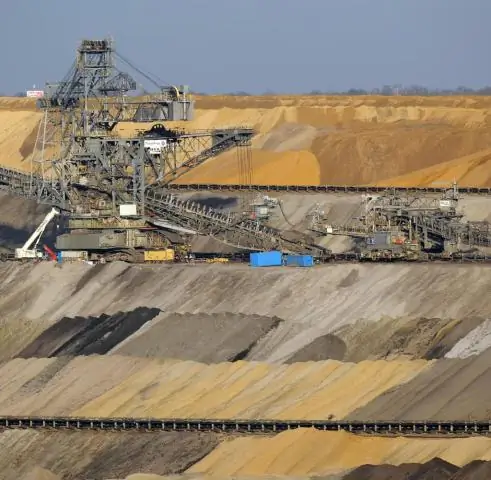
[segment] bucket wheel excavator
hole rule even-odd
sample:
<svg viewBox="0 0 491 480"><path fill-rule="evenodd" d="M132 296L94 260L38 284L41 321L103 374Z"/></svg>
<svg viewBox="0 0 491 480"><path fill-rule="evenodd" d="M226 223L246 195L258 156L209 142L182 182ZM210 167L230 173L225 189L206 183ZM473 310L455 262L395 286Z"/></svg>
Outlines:
<svg viewBox="0 0 491 480"><path fill-rule="evenodd" d="M187 86L164 85L117 52L111 39L83 40L78 47L75 61L65 78L59 83L46 85L45 96L37 102L44 116L39 128L30 174L0 167L0 187L14 194L36 199L59 209L67 220L65 233L56 237L57 250L87 250L96 259L133 259L138 251L173 248L185 250L192 235L209 236L229 245L248 250L265 250L277 248L294 253L309 253L319 256L330 253L307 237L293 240L286 238L281 231L269 228L239 214L222 214L196 203L183 201L170 194L166 186L187 172L224 152L235 149L238 155L251 148L251 141L255 133L253 128L241 126L228 126L218 129L190 131L185 128L170 128L169 121L184 124L193 119L194 101ZM132 69L157 89L156 93L135 94L140 84L128 73L118 69L116 60Z"/></svg>

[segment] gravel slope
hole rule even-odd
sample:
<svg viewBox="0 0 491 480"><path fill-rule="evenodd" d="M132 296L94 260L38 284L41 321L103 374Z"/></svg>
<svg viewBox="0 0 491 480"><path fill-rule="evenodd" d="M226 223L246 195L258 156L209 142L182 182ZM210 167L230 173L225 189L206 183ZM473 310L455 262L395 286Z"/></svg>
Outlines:
<svg viewBox="0 0 491 480"><path fill-rule="evenodd" d="M50 263L33 266L0 264L0 274L4 280L0 287L0 309L3 315L0 325L0 352L4 359L13 357L50 326L63 317L109 315L122 311L129 312L138 307L158 308L169 313L215 314L234 312L238 314L280 318L284 321L264 336L249 352L248 359L275 362L287 360L315 339L362 320L372 323L385 318L439 318L449 321L474 317L491 318L491 305L488 300L491 268L486 266L439 265L337 265L306 269L283 268L255 269L240 265L216 265L130 266L120 263L96 266L65 264L61 270Z"/></svg>

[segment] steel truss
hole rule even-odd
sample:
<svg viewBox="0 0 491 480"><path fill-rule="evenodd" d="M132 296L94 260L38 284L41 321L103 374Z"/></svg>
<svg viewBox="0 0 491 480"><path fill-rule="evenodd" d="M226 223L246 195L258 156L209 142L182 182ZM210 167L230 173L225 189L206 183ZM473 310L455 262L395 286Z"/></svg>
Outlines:
<svg viewBox="0 0 491 480"><path fill-rule="evenodd" d="M425 249L429 249L435 246L445 250L451 245L458 248L462 245L470 247L491 247L491 228L489 222L464 222L462 214L457 213L459 193L455 183L451 189L443 190L441 198L435 198L411 195L399 192L395 189L388 189L380 195L364 195L362 200L360 217L352 220L349 224L335 226L331 225L326 229L318 215L314 215L313 230L357 237L365 237L371 234L382 231L401 231L407 234L410 240L416 238L420 239Z"/></svg>
<svg viewBox="0 0 491 480"><path fill-rule="evenodd" d="M119 216L119 205L129 203L136 204L138 216L158 215L180 226L190 226L201 234L212 236L230 244L244 248L263 250L286 244L293 248L293 242L284 241L279 231L269 230L254 221L228 217L202 210L196 205L183 208L184 203L172 201L163 191L166 185L209 159L234 148L248 152L255 132L251 127L234 127L190 132L183 130L169 130L160 123L129 138L121 138L113 133L118 123L123 120L144 121L169 118L174 111L188 120L190 101L185 92L175 88L162 88L160 94L136 100L127 101L126 93L136 88L136 82L125 72L115 73L115 51L111 40L84 40L79 47L76 60L63 82L48 87L46 96L39 104L44 110L42 126L39 130L37 150L40 154L31 175L5 168L0 169L0 187L22 196L35 198L40 202L56 205L76 218L86 214L97 218ZM146 146L156 140L162 146L156 153ZM53 159L45 160L48 141L52 150Z"/></svg>
<svg viewBox="0 0 491 480"><path fill-rule="evenodd" d="M239 248L262 251L274 249L278 249L288 252L299 252L309 253L317 257L322 257L330 254L329 250L315 244L313 240L305 236L295 239L289 239L279 230L265 226L256 221L245 218L239 215L218 213L212 209L191 201L183 201L172 195L167 194L162 190L152 189L147 192L146 201L147 209L151 211L158 216L166 218L180 226L214 238L226 244Z"/></svg>

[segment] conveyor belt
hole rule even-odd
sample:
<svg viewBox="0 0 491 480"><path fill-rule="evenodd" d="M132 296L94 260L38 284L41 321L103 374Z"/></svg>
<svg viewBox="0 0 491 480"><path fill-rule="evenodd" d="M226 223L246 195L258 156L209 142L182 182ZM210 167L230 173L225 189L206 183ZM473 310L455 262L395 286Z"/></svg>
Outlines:
<svg viewBox="0 0 491 480"><path fill-rule="evenodd" d="M491 255L487 255L480 253L456 253L449 256L437 253L427 254L422 254L418 260L400 258L370 259L366 259L362 258L361 254L353 252L346 252L344 253L334 253L330 256L319 260L319 263L330 264L342 264L347 262L360 263L433 263L439 264L443 263L454 264L491 264ZM249 253L210 253L194 252L196 261L204 261L208 259L219 258L225 258L229 259L231 263L249 263Z"/></svg>
<svg viewBox="0 0 491 480"><path fill-rule="evenodd" d="M357 434L388 435L491 435L491 420L481 421L366 421L287 420L273 420L193 419L117 418L37 417L0 416L0 429L71 429L115 431L137 431L141 432L156 431L182 431L240 433L277 433L291 429L304 428L312 428L325 431L345 431Z"/></svg>
<svg viewBox="0 0 491 480"><path fill-rule="evenodd" d="M178 191L247 191L270 192L309 193L352 193L356 194L365 193L380 193L384 192L389 188L397 193L417 193L421 194L436 193L442 194L450 188L430 187L379 187L339 185L280 185L246 185L232 184L228 185L222 184L170 184L165 187ZM491 187L458 187L460 193L468 195L472 195L491 196Z"/></svg>

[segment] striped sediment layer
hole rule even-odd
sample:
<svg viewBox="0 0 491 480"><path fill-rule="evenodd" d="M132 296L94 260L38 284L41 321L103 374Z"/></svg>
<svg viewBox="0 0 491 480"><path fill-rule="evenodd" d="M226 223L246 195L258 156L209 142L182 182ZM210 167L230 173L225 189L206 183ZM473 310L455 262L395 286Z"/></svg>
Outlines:
<svg viewBox="0 0 491 480"><path fill-rule="evenodd" d="M294 431L267 438L222 438L222 443L215 435L193 434L138 434L104 433L8 431L0 434L4 454L0 460L0 467L3 480L51 480L91 478L103 479L152 480L389 480L488 480L491 473L491 462L484 460L466 460L470 458L489 458L489 439L428 440L367 438L353 439L350 434L301 431ZM13 457L22 459L21 463L11 462ZM453 458L453 462L444 459Z"/></svg>
<svg viewBox="0 0 491 480"><path fill-rule="evenodd" d="M0 415L86 416L90 417L231 418L314 419L341 418L366 404L388 390L409 381L432 365L424 361L369 361L357 363L344 363L333 360L282 365L240 361L208 365L190 361L166 360L117 356L92 356L87 357L62 357L47 359L16 359L1 365L0 374L3 384L0 393Z"/></svg>
<svg viewBox="0 0 491 480"><path fill-rule="evenodd" d="M65 317L49 327L15 356L23 358L71 356L75 355L110 354L191 360L208 363L256 359L255 351L260 346L265 347L283 322L280 318L228 313L206 314L173 314L162 312L156 308L138 307L132 311L106 315L83 317ZM404 358L415 359L459 358L476 355L491 345L491 321L480 317L470 317L458 320L451 320L435 318L383 318L376 322L360 321L316 338L287 359L286 363L327 360L354 361Z"/></svg>
<svg viewBox="0 0 491 480"><path fill-rule="evenodd" d="M157 358L137 358L117 355L36 359L15 359L1 365L0 415L40 415L51 416L124 417L266 419L309 419L408 420L480 420L489 418L491 390L486 388L491 376L491 348L483 353L463 359L367 361L352 363L333 360L287 364L274 364L241 361L212 364Z"/></svg>
<svg viewBox="0 0 491 480"><path fill-rule="evenodd" d="M114 352L140 356L147 355L180 357L209 362L233 359L233 354L243 353L248 360L276 362L331 358L350 361L404 354L413 357L436 358L450 352L456 344L491 316L491 307L488 299L491 270L484 266L438 265L336 265L307 269L274 268L270 269L252 269L244 265L214 265L131 266L119 263L96 266L66 263L60 270L47 262L36 266L0 264L0 275L4 280L1 286L0 362L19 354L63 317L96 317L134 311L139 307L157 308L170 316L178 312L182 317L156 317L137 328L130 316L118 323L122 331L135 336L123 346L121 336ZM334 335L332 348L312 344L317 338ZM217 351L224 347L230 351L214 357L211 346ZM215 316L235 312L228 320ZM53 355L53 350L38 351L43 356ZM187 318L189 314L210 316ZM194 346L199 353L188 354ZM245 340L236 344L236 340L243 335ZM481 330L487 336L490 328ZM279 317L284 321L278 322L272 317ZM303 350L303 357L294 356ZM477 351L486 347L485 341ZM472 285L472 289L461 286Z"/></svg>
<svg viewBox="0 0 491 480"><path fill-rule="evenodd" d="M213 434L179 433L164 432L156 434L134 434L126 432L42 432L23 430L9 430L0 433L0 443L2 450L0 457L0 479L5 480L16 480L25 478L32 480L51 480L48 471L62 480L99 479L108 479L123 478L135 472L147 472L163 475L181 473L214 449L219 443L219 438Z"/></svg>

